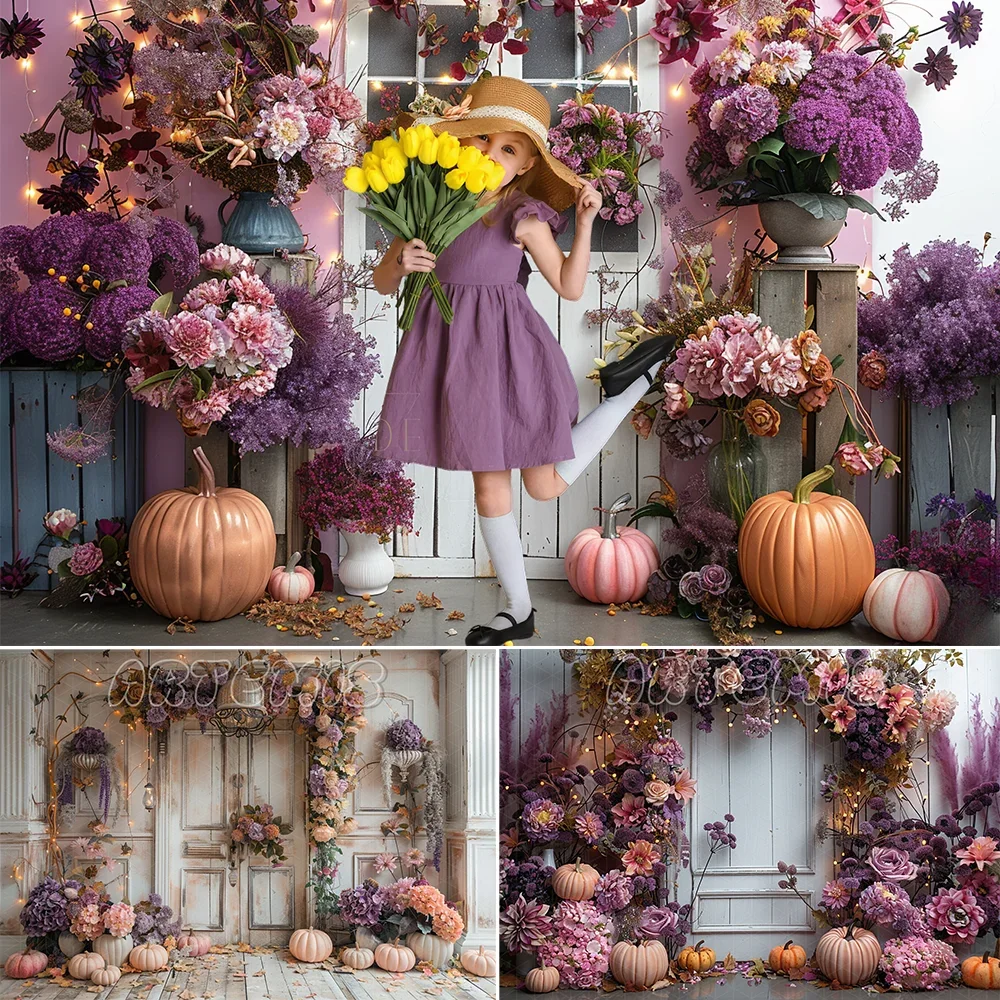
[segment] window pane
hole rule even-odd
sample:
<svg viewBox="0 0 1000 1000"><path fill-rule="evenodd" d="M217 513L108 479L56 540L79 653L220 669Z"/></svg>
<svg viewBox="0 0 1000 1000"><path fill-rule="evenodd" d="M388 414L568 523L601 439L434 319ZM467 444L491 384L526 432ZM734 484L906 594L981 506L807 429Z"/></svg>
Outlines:
<svg viewBox="0 0 1000 1000"><path fill-rule="evenodd" d="M595 97L598 102L608 105L620 111L627 112L633 110L634 104L632 93L632 88L625 80L620 83L607 81L595 91Z"/></svg>
<svg viewBox="0 0 1000 1000"><path fill-rule="evenodd" d="M368 16L368 76L375 80L383 76L414 77L416 64L415 13L410 11L410 25L386 11L375 9Z"/></svg>
<svg viewBox="0 0 1000 1000"><path fill-rule="evenodd" d="M416 96L416 83L397 83L387 82L381 87L375 87L375 80L371 80L368 87L367 114L369 121L377 122L387 117L388 113L381 105L382 96L388 88L399 87L399 105L401 109L405 110Z"/></svg>
<svg viewBox="0 0 1000 1000"><path fill-rule="evenodd" d="M428 55L425 62L424 79L428 81L434 80L448 74L452 62L461 61L472 47L472 41L462 42L463 32L472 29L475 23L475 15L465 13L467 9L464 5L456 6L441 6L434 4L426 9L436 14L439 27L442 23L447 26L447 41L438 55ZM426 43L425 37L418 40L418 48L423 48Z"/></svg>
<svg viewBox="0 0 1000 1000"><path fill-rule="evenodd" d="M538 11L525 4L521 7L524 26L532 29L528 51L522 58L522 78L531 81L538 80L571 79L576 76L575 57L575 20L569 13L556 17L549 5Z"/></svg>
<svg viewBox="0 0 1000 1000"><path fill-rule="evenodd" d="M612 26L590 34L594 44L594 51L591 55L583 51L584 73L596 72L611 59L630 38L634 40L637 17L636 11L625 14L625 8L620 8ZM631 55L633 67L636 60L635 45L618 56L617 64L620 69L628 66L628 56Z"/></svg>
<svg viewBox="0 0 1000 1000"><path fill-rule="evenodd" d="M626 252L635 253L638 247L638 221L623 227L616 225L612 222L597 218L593 226L592 233L592 247L591 270L601 265L600 253ZM575 229L575 209L571 206L564 215L569 221L566 230L557 237L557 243L564 252L569 252L572 246ZM647 208L642 217L648 228L650 221Z"/></svg>

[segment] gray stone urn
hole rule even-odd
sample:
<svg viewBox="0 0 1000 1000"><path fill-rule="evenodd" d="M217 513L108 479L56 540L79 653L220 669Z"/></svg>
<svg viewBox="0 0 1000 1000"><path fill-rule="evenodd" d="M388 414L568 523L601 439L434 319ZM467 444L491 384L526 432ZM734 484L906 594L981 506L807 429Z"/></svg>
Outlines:
<svg viewBox="0 0 1000 1000"><path fill-rule="evenodd" d="M757 205L762 228L778 248L777 262L781 263L804 264L829 263L832 255L826 248L834 242L846 224L846 220L825 218L818 219L806 210L788 201L767 201Z"/></svg>

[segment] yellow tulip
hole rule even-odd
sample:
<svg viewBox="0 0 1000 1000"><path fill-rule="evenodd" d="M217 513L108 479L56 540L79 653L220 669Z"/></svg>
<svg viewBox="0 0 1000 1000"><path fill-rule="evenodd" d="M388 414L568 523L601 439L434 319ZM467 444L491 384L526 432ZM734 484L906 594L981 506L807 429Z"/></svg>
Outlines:
<svg viewBox="0 0 1000 1000"><path fill-rule="evenodd" d="M459 169L468 171L478 166L483 158L483 154L477 147L471 146L463 146L460 151L458 162Z"/></svg>
<svg viewBox="0 0 1000 1000"><path fill-rule="evenodd" d="M381 157L372 151L370 151L365 153L362 159L362 166L366 171L369 169L380 169L381 165Z"/></svg>
<svg viewBox="0 0 1000 1000"><path fill-rule="evenodd" d="M448 187L453 190L457 190L461 188L465 185L467 177L467 172L457 169L451 169L445 176L445 182Z"/></svg>
<svg viewBox="0 0 1000 1000"><path fill-rule="evenodd" d="M412 158L417 156L420 143L420 137L415 127L404 130L406 134L402 134L400 138L400 145L403 152L407 157Z"/></svg>
<svg viewBox="0 0 1000 1000"><path fill-rule="evenodd" d="M346 170L344 178L345 187L355 193L362 194L367 190L369 185L363 169L356 166L352 166Z"/></svg>
<svg viewBox="0 0 1000 1000"><path fill-rule="evenodd" d="M445 169L450 169L456 166L459 158L460 147L457 142L451 143L446 143L440 140L438 151L437 162L439 166Z"/></svg>
<svg viewBox="0 0 1000 1000"><path fill-rule="evenodd" d="M375 192L380 193L385 191L388 186L388 182L385 176L379 168L369 168L364 171L365 177L369 185Z"/></svg>
<svg viewBox="0 0 1000 1000"><path fill-rule="evenodd" d="M468 172L466 183L467 190L477 194L482 192L486 185L486 175L481 169L476 169Z"/></svg>
<svg viewBox="0 0 1000 1000"><path fill-rule="evenodd" d="M386 137L381 139L377 140L372 144L371 151L377 156L381 157L385 155L385 151L388 140Z"/></svg>
<svg viewBox="0 0 1000 1000"><path fill-rule="evenodd" d="M429 125L425 124L416 125L417 134L421 141L431 138L436 138L435 134Z"/></svg>
<svg viewBox="0 0 1000 1000"><path fill-rule="evenodd" d="M438 151L438 141L436 137L431 137L421 141L418 152L418 156L421 162L427 165L435 163L437 159Z"/></svg>
<svg viewBox="0 0 1000 1000"><path fill-rule="evenodd" d="M387 181L391 184L397 184L401 182L406 175L407 161L401 156L390 155L384 158L381 169Z"/></svg>
<svg viewBox="0 0 1000 1000"><path fill-rule="evenodd" d="M501 164L493 163L491 167L487 172L486 187L487 191L494 191L501 187L505 178L505 169Z"/></svg>

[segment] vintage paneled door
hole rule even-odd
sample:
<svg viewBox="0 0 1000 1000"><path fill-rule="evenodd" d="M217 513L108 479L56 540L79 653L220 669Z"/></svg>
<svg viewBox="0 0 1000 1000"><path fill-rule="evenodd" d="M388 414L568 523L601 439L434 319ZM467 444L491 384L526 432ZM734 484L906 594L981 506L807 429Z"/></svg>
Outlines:
<svg viewBox="0 0 1000 1000"><path fill-rule="evenodd" d="M166 821L169 885L160 892L181 920L182 927L205 931L221 943L245 941L255 945L286 943L297 921L306 920L308 856L304 811L306 748L284 719L264 734L250 737L225 737L210 725L203 734L196 720L173 726L169 737L167 790L160 802L170 810ZM231 815L245 804L271 804L284 821L292 824L292 832L284 837L287 861L275 866L262 856L230 853Z"/></svg>
<svg viewBox="0 0 1000 1000"><path fill-rule="evenodd" d="M647 37L656 5L644 4L632 8L622 5L615 25L591 36L595 51L588 53L576 37L583 29L579 7L572 16L554 18L550 6L538 12L523 4L524 25L532 29L531 50L521 57L504 53L502 67L491 56L490 71L524 79L545 92L552 108L593 85L593 73L606 73L596 99L624 110L656 109L660 105L656 45ZM562 346L577 380L581 417L601 401L598 387L586 378L600 354L608 323L588 324L587 311L612 308L633 310L658 293L660 272L646 263L660 251L656 208L648 204L637 225L622 228L598 219L595 224L590 278L582 300L561 300L537 271L528 281L529 296ZM473 25L461 0L428 0L419 7L447 26L448 41L437 54L421 55L427 36L417 37L416 27L362 0L348 0L349 20L345 75L366 102L368 118L377 121L387 116L380 103L388 87L398 87L402 109L424 91L447 99L457 85L448 75L451 63L463 59L471 43L462 43L462 34ZM529 498L514 475L514 512L519 524L529 578L564 578L563 557L574 535L600 517L593 511L629 491L637 501L645 498L660 467L657 439L641 441L626 421L609 441L602 455L558 501L543 503ZM415 483L414 533L398 535L388 547L400 575L461 577L494 575L476 522L471 474L409 465L406 471ZM355 425L370 427L381 409L386 383L399 338L394 302L370 290L360 292L356 318L376 340L383 371L354 407ZM347 261L355 263L374 251L380 232L358 212L362 198L346 193L342 244ZM572 244L573 210L569 210L570 225L558 241L566 252ZM656 522L647 518L641 527L658 539ZM497 4L480 5L487 21L495 16ZM620 49L624 52L611 73L606 62ZM644 180L656 188L656 163ZM469 407L477 406L475 388L470 386Z"/></svg>

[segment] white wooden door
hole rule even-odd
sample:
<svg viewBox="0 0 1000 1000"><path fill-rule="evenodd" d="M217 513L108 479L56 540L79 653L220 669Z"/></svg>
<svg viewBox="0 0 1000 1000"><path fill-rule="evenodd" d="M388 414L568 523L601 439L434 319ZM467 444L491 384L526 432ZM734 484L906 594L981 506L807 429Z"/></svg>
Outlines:
<svg viewBox="0 0 1000 1000"><path fill-rule="evenodd" d="M184 926L208 933L220 943L247 941L252 944L286 943L298 920L306 915L305 883L309 877L304 815L305 749L286 721L277 723L272 731L256 737L226 738L211 726L203 733L195 720L174 726L170 734L166 801L169 805L168 846L170 884L162 894ZM230 834L233 813L246 804L272 804L276 814L293 827L284 838L287 861L275 866L261 856L230 852Z"/></svg>
<svg viewBox="0 0 1000 1000"><path fill-rule="evenodd" d="M659 272L646 264L659 250L659 219L654 206L647 207L638 226L622 228L597 220L590 278L584 297L576 302L561 300L537 272L529 280L529 296L564 349L577 380L581 417L601 401L598 387L586 378L600 354L609 323L589 325L585 313L611 307L632 311L658 292ZM399 87L402 108L424 90L447 99L457 87L448 75L451 62L463 59L470 45L460 39L470 25L465 5L455 0L429 0L424 6L448 26L448 42L437 55L419 56L427 38L418 38L414 27L363 0L350 0L346 70L373 121L387 116L380 103L387 87ZM544 503L531 499L522 489L518 473L514 477L514 512L519 524L530 578L564 578L563 557L575 533L600 520L593 508L607 505L626 491L643 501L660 466L657 440L641 441L627 422L612 436L602 455L558 501ZM398 535L388 546L400 576L491 576L494 572L476 522L471 474L412 465L406 468L416 487L414 533ZM502 68L491 62L490 70L527 80L550 96L552 108L592 84L592 76L628 39L646 35L656 11L646 3L633 9L622 6L615 27L594 35L594 51L588 54L577 38L581 16L554 18L550 6L537 13L524 4L525 25L533 30L531 49L523 56L504 55ZM655 43L648 38L626 48L615 73L602 82L597 99L625 110L658 108L659 76ZM398 339L395 304L372 291L360 294L356 317L375 338L383 372L354 407L354 424L370 427L380 411ZM343 227L344 253L353 264L375 249L376 231L358 211L363 199L347 192ZM658 524L648 519L641 527L658 540ZM572 237L572 224L559 243L568 251ZM656 185L654 164L652 175L644 179ZM598 269L607 269L601 282Z"/></svg>

